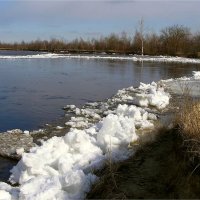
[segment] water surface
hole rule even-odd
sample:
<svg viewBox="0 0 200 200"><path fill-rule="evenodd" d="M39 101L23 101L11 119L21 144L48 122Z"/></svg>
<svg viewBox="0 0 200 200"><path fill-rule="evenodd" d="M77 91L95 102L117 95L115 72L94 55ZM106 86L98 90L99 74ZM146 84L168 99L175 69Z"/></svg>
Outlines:
<svg viewBox="0 0 200 200"><path fill-rule="evenodd" d="M146 83L163 79L185 76L191 76L193 70L200 70L200 65L188 64L183 64L143 63L128 61L111 60L75 59L58 58L54 59L49 58L43 59L39 58L37 59L0 59L0 132L11 129L18 128L23 130L28 129L28 130L37 129L46 123L50 123L63 115L62 107L68 104L73 104L80 106L87 102L100 101L111 96L116 93L118 89L130 86L138 86L141 81ZM38 52L0 51L0 55L33 55Z"/></svg>

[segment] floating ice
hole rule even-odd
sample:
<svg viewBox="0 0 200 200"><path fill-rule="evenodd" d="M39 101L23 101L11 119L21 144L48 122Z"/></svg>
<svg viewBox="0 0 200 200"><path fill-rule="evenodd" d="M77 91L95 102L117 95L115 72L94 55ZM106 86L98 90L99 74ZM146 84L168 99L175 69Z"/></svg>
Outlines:
<svg viewBox="0 0 200 200"><path fill-rule="evenodd" d="M200 59L194 59L181 57L161 56L147 56L149 55L143 56L136 55L132 56L133 55L125 56L118 56L98 55L78 55L64 54L44 53L43 54L31 55L20 55L16 56L0 55L0 59L50 59L75 59L97 59L116 60L128 60L136 62L143 62L141 61L148 62L162 62L185 63L189 63L200 64Z"/></svg>

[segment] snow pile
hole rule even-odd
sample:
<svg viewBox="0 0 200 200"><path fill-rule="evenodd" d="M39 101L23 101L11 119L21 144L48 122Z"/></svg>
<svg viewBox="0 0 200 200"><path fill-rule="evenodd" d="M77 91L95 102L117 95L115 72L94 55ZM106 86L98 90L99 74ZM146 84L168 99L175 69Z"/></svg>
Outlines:
<svg viewBox="0 0 200 200"><path fill-rule="evenodd" d="M91 173L92 169L96 169L102 166L106 159L111 156L113 160L122 160L127 158L133 152L127 148L129 143L138 139L136 129L145 128L152 128L153 124L151 120L149 120L149 114L144 110L135 106L119 105L116 111L116 114L110 114L101 121L87 129L83 130L73 129L63 137L54 137L46 141L39 147L35 147L31 149L30 153L24 153L21 160L19 162L12 170L12 174L9 180L13 183L18 183L21 185L18 190L20 199L51 199L53 195L57 199L73 199L84 198L85 193L89 191L91 186L97 179L97 177ZM13 196L12 190L6 190L6 196L8 192ZM0 189L3 190L3 189L0 184Z"/></svg>
<svg viewBox="0 0 200 200"><path fill-rule="evenodd" d="M169 98L171 97L164 92L164 88L160 87L158 87L157 83L153 82L150 84L145 84L141 83L139 87L139 89L144 92L140 92L142 93L136 95L138 102L139 105L144 107L153 106L160 110L164 108L169 104Z"/></svg>
<svg viewBox="0 0 200 200"><path fill-rule="evenodd" d="M78 108L74 105L68 105L64 107L68 115L74 114L76 116L71 117L69 121L64 124L70 127L80 129L89 128L93 124L97 122L102 119L102 117L106 116L110 114L116 114L117 106L119 104L134 104L140 106L144 108L151 107L151 109L161 110L166 107L169 103L170 96L168 93L164 92L164 88L159 84L153 82L149 84L140 83L140 86L137 88L131 87L123 89L118 91L116 95L104 102L87 103L82 109Z"/></svg>
<svg viewBox="0 0 200 200"><path fill-rule="evenodd" d="M72 127L68 133L62 137L54 137L46 141L43 141L41 146L33 147L29 153L23 153L20 148L18 153L22 153L22 157L18 164L11 170L10 182L21 184L17 189L4 183L0 183L0 194L7 199L23 199L40 200L61 199L83 199L85 195L90 189L92 184L99 179L92 172L96 169L101 169L109 158L114 162L126 159L133 154L133 149L129 147L130 143L138 140L140 136L138 130L151 129L154 127L154 121L158 118L153 114L148 112L143 108L132 105L124 104L124 102L137 102L145 107L152 106L158 109L164 108L169 102L169 95L160 87L155 83L149 84L141 83L140 87L136 89L132 87L120 91L112 98L107 100L107 102L90 103L86 104L84 108L80 109L72 105L64 108L78 116L72 118L65 124ZM123 102L123 105L118 103Z"/></svg>
<svg viewBox="0 0 200 200"><path fill-rule="evenodd" d="M148 107L150 106L154 107L159 110L160 110L166 107L169 103L170 95L164 91L164 88L160 85L154 82L153 82L150 84L140 83L140 86L137 88L130 87L126 89L120 90L117 94L117 96L112 100L117 102L122 101L128 103L133 103L140 106L144 107Z"/></svg>

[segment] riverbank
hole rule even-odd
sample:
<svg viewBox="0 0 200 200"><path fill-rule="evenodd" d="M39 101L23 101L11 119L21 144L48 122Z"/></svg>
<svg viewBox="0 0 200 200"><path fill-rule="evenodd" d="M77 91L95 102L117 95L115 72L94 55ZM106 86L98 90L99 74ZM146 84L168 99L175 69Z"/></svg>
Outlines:
<svg viewBox="0 0 200 200"><path fill-rule="evenodd" d="M199 167L200 159L200 127L199 121L200 117L200 107L199 98L195 98L185 93L181 100L178 104L179 108L173 117L173 121L174 127L168 130L166 128L158 130L154 135L153 139L151 138L138 148L135 155L127 160L120 163L115 163L109 162L103 170L96 172L101 177L98 183L95 184L92 189L87 195L87 199L200 199L200 171Z"/></svg>
<svg viewBox="0 0 200 200"><path fill-rule="evenodd" d="M45 141L41 141L42 144L31 149L29 153L23 153L22 158L16 166L12 169L12 173L9 180L12 184L19 184L19 187L12 187L4 183L0 183L1 194L6 195L15 199L21 198L25 199L37 197L39 199L48 199L50 194L60 199L75 198L84 198L86 194L90 191L91 186L100 179L94 172L102 169L107 162L114 163L126 160L137 152L137 146L142 147L141 138L149 138L151 130L156 130L158 121L169 102L170 95L164 89L162 82L154 83L149 84L141 83L137 89L132 87L120 90L110 99L104 102L99 102L89 103L80 109L73 105L69 105L64 108L68 113L74 114L69 121L65 123L66 126L71 127L70 131L63 137L54 137ZM188 80L199 80L199 72L194 72L194 77ZM168 148L170 146L164 145Z"/></svg>
<svg viewBox="0 0 200 200"><path fill-rule="evenodd" d="M199 199L200 195L200 180L199 169L193 173L195 166L190 162L186 148L183 144L184 140L181 136L178 130L176 128L169 130L160 130L155 139L141 146L134 156L124 162L116 164L111 164L100 172L101 176L100 180L93 188L87 196L88 199Z"/></svg>

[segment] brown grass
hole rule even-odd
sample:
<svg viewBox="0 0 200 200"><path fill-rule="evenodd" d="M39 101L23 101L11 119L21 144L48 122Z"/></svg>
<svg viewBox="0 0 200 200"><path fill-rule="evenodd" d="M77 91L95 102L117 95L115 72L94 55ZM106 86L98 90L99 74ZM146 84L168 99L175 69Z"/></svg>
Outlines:
<svg viewBox="0 0 200 200"><path fill-rule="evenodd" d="M131 157L127 160L120 163L107 163L107 166L96 175L101 177L99 182L95 185L85 199L199 199L200 195L200 175L197 170L192 174L193 169L185 156L184 149L182 145L183 141L181 136L176 129L168 130L163 129L156 137L154 141L151 141L143 145L136 151L135 155Z"/></svg>
<svg viewBox="0 0 200 200"><path fill-rule="evenodd" d="M189 158L192 162L197 161L196 166L200 165L198 164L200 159L200 101L191 97L190 93L190 89L187 85L181 86L182 90L182 102L179 102L180 106L179 105L179 110L176 115L175 118L175 123L178 127L179 128L179 132L183 138L184 142L184 147L186 147L186 150L189 154Z"/></svg>
<svg viewBox="0 0 200 200"><path fill-rule="evenodd" d="M198 102L191 100L192 101L185 102L185 103L178 114L177 113L176 120L177 124L178 124L182 134L186 139L198 140L200 143L200 102Z"/></svg>

